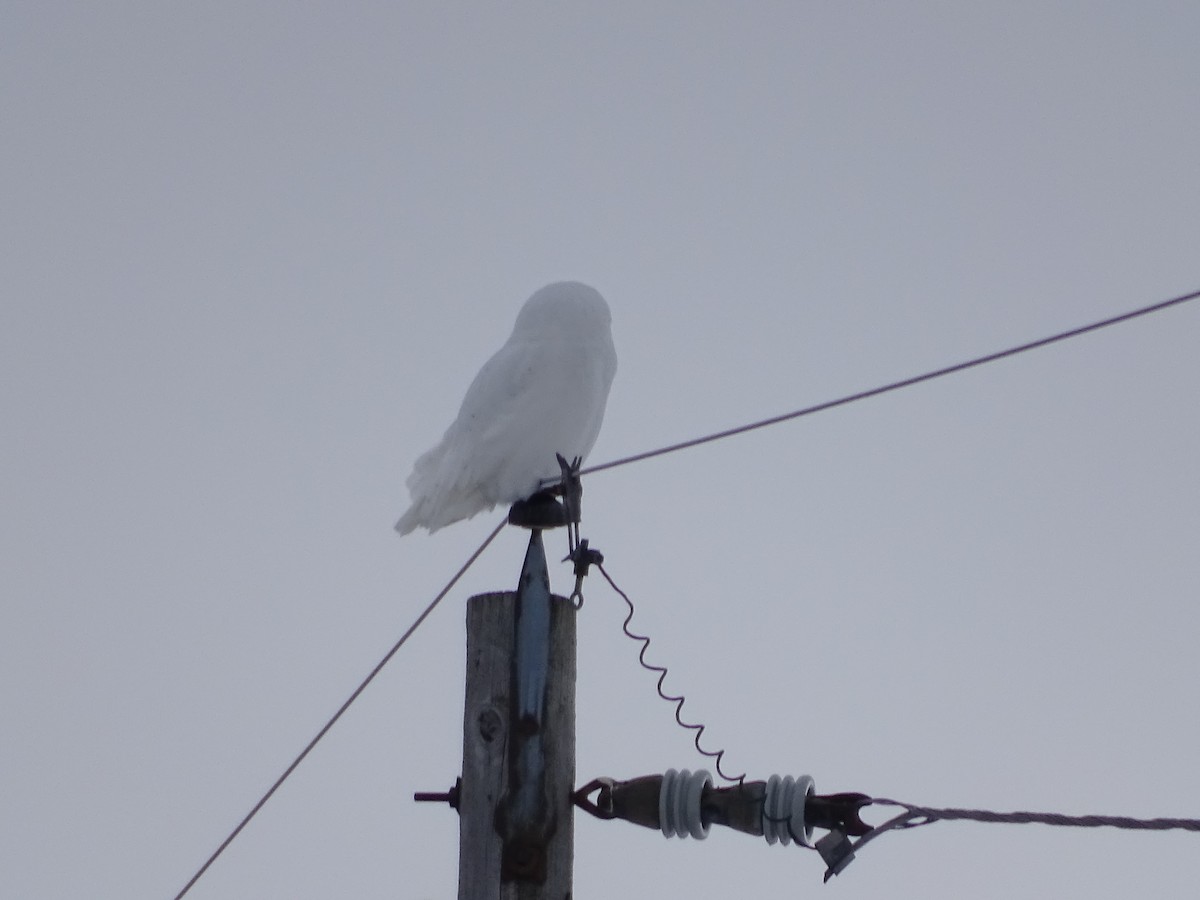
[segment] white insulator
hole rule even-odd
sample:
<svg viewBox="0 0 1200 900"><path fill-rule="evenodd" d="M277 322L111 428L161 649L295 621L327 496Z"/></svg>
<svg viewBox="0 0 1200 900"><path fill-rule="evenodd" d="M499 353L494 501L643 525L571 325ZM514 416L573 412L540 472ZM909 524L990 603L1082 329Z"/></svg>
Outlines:
<svg viewBox="0 0 1200 900"><path fill-rule="evenodd" d="M797 778L773 775L767 782L763 808L763 833L768 843L774 845L777 841L786 846L794 840L805 846L811 846L812 827L805 822L805 807L807 799L815 790L814 780L806 774Z"/></svg>
<svg viewBox="0 0 1200 900"><path fill-rule="evenodd" d="M668 769L663 777L659 799L659 817L661 830L667 838L675 836L682 838L690 836L696 839L706 839L710 826L703 821L701 813L701 799L704 789L712 783L712 776L706 771L700 770L693 773L687 770Z"/></svg>

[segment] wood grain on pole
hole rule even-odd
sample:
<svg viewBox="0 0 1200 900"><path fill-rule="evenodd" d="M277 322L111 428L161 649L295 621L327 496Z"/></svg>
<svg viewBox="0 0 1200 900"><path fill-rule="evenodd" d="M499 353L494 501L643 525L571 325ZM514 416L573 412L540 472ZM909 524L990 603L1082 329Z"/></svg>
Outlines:
<svg viewBox="0 0 1200 900"><path fill-rule="evenodd" d="M565 900L572 894L573 808L570 797L575 779L575 715L576 635L575 609L565 598L555 597L551 609L551 651L543 738L547 761L547 786L553 830L546 848L545 882L502 881L501 860L503 841L496 829L496 807L504 795L509 768L507 757L511 701L511 669L514 646L515 592L498 592L473 596L467 603L467 648L462 781L459 798L460 834L459 900Z"/></svg>

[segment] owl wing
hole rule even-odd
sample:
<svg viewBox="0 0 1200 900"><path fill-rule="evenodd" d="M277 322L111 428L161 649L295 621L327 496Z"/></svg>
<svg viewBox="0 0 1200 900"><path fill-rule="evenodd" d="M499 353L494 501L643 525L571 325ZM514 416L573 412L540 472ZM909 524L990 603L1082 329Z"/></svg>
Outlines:
<svg viewBox="0 0 1200 900"><path fill-rule="evenodd" d="M395 527L403 535L422 525L431 531L493 507L498 500L494 484L495 474L510 460L513 450L507 437L521 428L521 420L530 417L521 406L521 398L527 397L537 368L535 349L526 342L509 341L486 362L468 388L457 417L436 446L418 458L407 483L413 503Z"/></svg>

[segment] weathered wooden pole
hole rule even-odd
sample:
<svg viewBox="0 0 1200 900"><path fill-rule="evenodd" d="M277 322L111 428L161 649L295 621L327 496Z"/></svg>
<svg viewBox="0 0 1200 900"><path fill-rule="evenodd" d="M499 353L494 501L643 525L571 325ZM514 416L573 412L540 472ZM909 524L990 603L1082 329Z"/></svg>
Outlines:
<svg viewBox="0 0 1200 900"><path fill-rule="evenodd" d="M571 798L575 775L576 610L567 599L551 594L540 530L532 531L518 590L472 596L467 604L467 647L462 778L457 797L460 817L459 900L566 900L572 893L573 809Z"/></svg>

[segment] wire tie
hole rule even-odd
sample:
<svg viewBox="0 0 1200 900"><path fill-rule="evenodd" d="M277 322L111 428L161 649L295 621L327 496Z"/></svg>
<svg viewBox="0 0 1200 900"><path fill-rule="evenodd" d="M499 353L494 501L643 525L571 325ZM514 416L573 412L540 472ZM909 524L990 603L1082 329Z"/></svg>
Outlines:
<svg viewBox="0 0 1200 900"><path fill-rule="evenodd" d="M575 585L569 599L576 610L582 609L584 600L582 589L583 580L587 575L592 564L601 565L605 559L600 551L590 548L588 539L581 539L568 555L564 557L563 562L570 561L574 562Z"/></svg>

